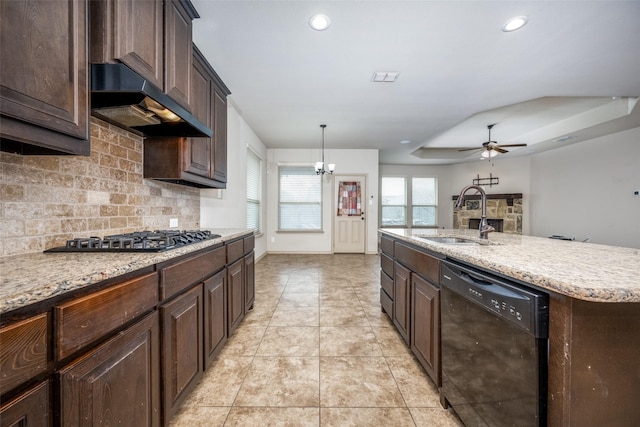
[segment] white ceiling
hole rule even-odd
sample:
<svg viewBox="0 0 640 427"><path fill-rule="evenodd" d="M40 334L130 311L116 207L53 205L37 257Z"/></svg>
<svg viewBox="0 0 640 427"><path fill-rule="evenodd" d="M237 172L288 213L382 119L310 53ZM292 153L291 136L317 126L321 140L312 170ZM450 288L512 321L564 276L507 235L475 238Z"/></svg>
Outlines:
<svg viewBox="0 0 640 427"><path fill-rule="evenodd" d="M398 1L249 1L191 0L202 17L194 22L194 41L233 93L229 99L268 148L320 148L321 137L320 123L326 123L325 148L379 148L381 164L434 164L478 160L475 150L458 157L458 148L478 146L488 138L486 125L496 123L491 138L503 144L527 142L528 147L513 150L503 156L529 154L640 125L640 106L635 108L635 99L611 99L615 97L639 97L640 89L640 1ZM499 29L506 20L517 15L528 15L529 23L519 31L506 34ZM307 22L314 13L324 13L331 18L331 28L322 32L312 31ZM372 83L374 71L392 71L401 73L396 83ZM570 133L575 138L561 143L553 141Z"/></svg>

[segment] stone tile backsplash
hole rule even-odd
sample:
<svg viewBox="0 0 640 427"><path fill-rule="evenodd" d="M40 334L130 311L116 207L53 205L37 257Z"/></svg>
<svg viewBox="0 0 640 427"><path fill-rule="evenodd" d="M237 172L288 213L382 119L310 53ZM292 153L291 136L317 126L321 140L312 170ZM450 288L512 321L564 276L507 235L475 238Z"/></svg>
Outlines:
<svg viewBox="0 0 640 427"><path fill-rule="evenodd" d="M0 257L35 252L61 245L73 237L101 236L142 230L169 229L169 218L179 218L179 229L200 229L200 189L143 179L143 138L92 117L91 124L91 156L25 156L0 152Z"/></svg>

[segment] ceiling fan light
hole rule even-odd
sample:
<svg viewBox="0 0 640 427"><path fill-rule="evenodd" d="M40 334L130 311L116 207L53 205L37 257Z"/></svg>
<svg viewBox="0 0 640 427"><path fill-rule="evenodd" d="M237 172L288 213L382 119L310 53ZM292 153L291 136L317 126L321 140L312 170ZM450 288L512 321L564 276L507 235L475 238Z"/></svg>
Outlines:
<svg viewBox="0 0 640 427"><path fill-rule="evenodd" d="M484 158L491 158L495 157L498 153L494 150L485 150L481 152L481 157Z"/></svg>

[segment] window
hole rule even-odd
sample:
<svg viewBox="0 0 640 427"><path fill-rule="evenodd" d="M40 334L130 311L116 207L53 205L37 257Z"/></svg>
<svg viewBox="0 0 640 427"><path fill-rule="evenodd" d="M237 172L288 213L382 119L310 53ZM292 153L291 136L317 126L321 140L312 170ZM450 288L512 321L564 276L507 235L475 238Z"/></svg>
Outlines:
<svg viewBox="0 0 640 427"><path fill-rule="evenodd" d="M247 213L246 217L247 223L247 228L257 233L261 233L261 202L262 190L261 173L262 161L252 150L248 149L247 152L247 187L246 191L247 205L246 204Z"/></svg>
<svg viewBox="0 0 640 427"><path fill-rule="evenodd" d="M406 179L403 177L382 177L381 182L381 210L382 226L406 226L407 223L406 218L407 205L406 188Z"/></svg>
<svg viewBox="0 0 640 427"><path fill-rule="evenodd" d="M322 186L321 175L317 175L313 166L279 166L279 222L278 226L280 231L320 231L322 227Z"/></svg>
<svg viewBox="0 0 640 427"><path fill-rule="evenodd" d="M437 227L437 178L431 177L403 177L381 176L381 227Z"/></svg>
<svg viewBox="0 0 640 427"><path fill-rule="evenodd" d="M432 226L437 226L437 182L436 178L418 177L412 177L412 195L411 199L412 211L412 225L417 227Z"/></svg>

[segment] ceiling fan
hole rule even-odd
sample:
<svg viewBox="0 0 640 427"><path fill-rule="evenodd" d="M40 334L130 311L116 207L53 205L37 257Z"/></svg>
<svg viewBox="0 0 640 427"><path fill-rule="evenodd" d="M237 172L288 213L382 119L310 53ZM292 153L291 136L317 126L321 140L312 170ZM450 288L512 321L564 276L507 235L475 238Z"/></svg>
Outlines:
<svg viewBox="0 0 640 427"><path fill-rule="evenodd" d="M481 156L485 158L495 157L499 153L506 153L509 151L503 148L508 147L523 147L528 145L523 143L517 144L510 144L500 145L495 141L491 140L491 131L495 124L495 123L487 126L489 134L488 140L482 143L482 147L466 148L459 149L459 151L482 150Z"/></svg>

